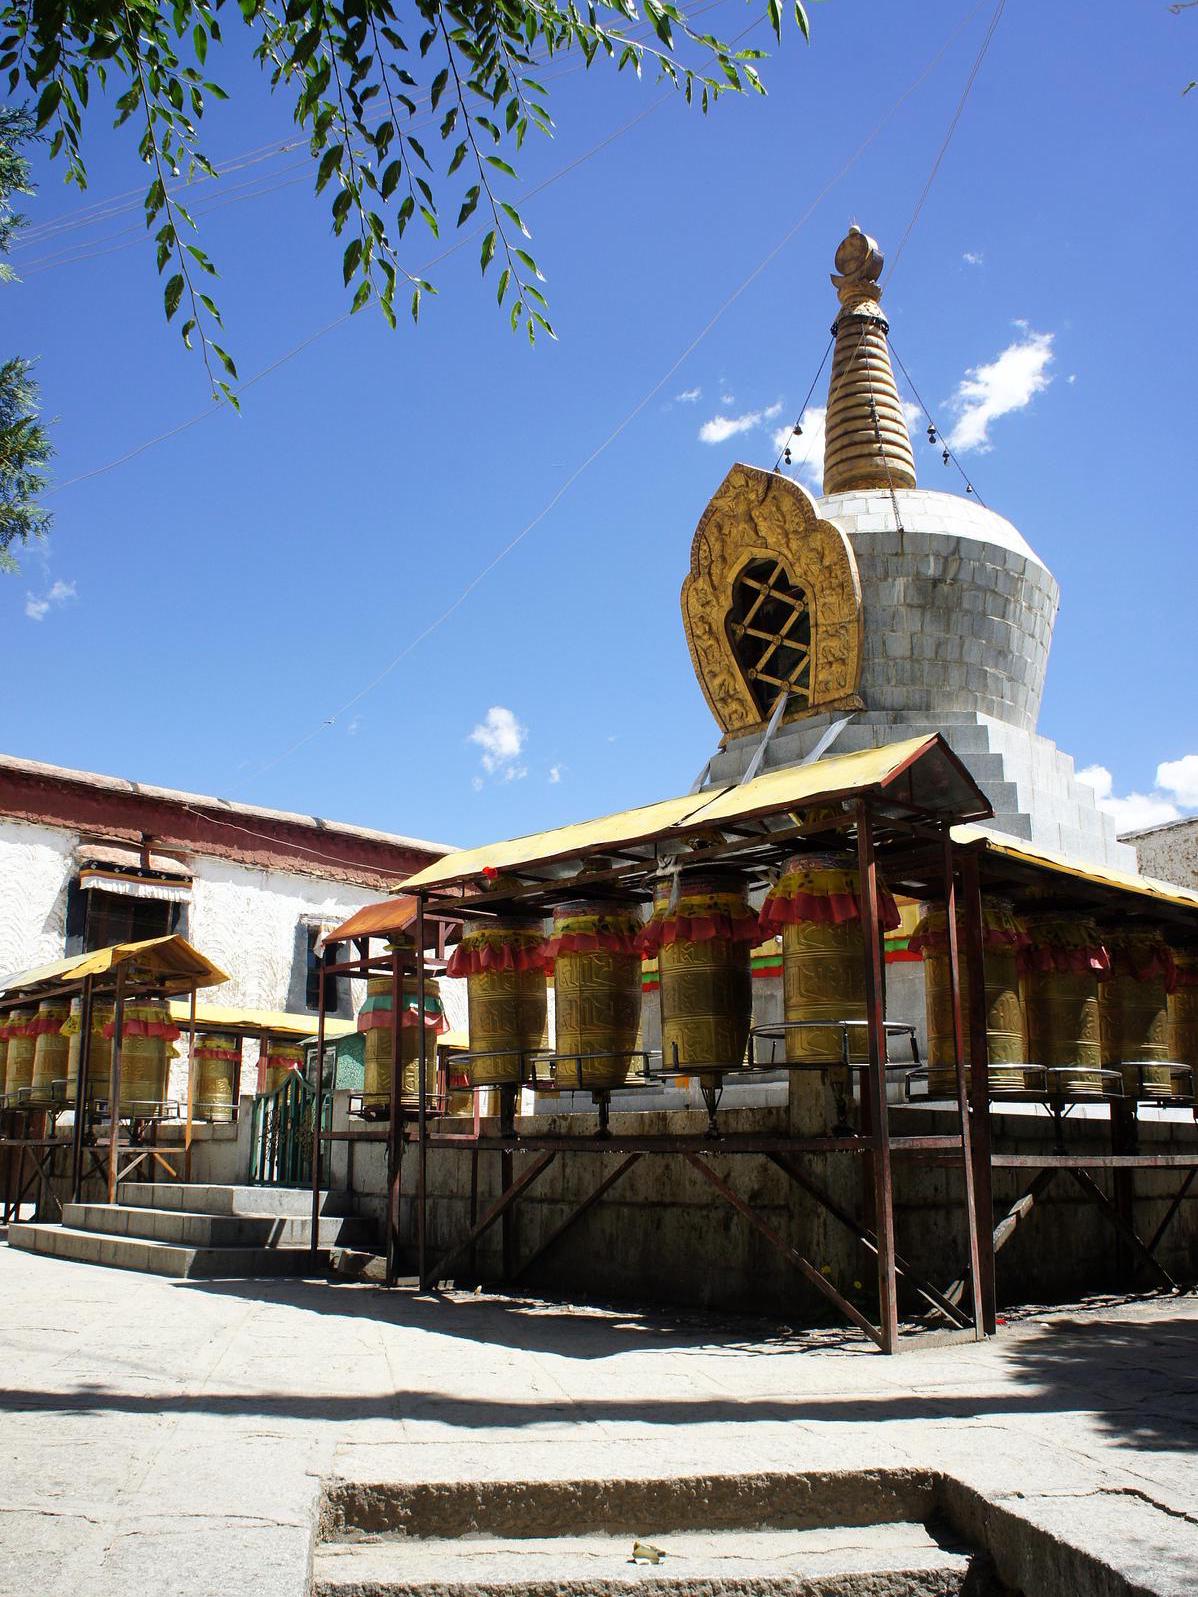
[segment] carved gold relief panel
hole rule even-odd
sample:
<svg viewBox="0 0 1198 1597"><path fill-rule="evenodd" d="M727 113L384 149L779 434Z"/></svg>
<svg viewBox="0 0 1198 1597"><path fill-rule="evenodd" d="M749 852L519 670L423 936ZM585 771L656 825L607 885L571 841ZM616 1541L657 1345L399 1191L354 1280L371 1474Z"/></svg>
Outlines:
<svg viewBox="0 0 1198 1597"><path fill-rule="evenodd" d="M726 734L748 732L767 723L781 693L787 694L786 721L832 709L860 707L862 620L859 580L851 545L835 523L819 519L813 499L799 485L776 473L740 464L732 468L702 516L692 542L691 568L681 593L683 620L695 672L714 715Z"/></svg>

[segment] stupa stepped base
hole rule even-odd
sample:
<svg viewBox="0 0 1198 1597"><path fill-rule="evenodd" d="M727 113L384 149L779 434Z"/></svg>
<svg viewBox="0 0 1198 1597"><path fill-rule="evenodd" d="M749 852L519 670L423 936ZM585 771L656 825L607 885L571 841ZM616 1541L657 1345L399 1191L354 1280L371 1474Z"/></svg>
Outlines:
<svg viewBox="0 0 1198 1597"><path fill-rule="evenodd" d="M826 753L849 753L912 737L939 732L965 764L996 810L988 826L1078 861L1137 871L1136 850L1118 840L1114 820L1098 808L1093 789L1077 779L1074 761L1046 737L974 711L939 711L934 721L913 711L875 710L857 712L837 736ZM801 762L813 752L825 732L840 716L823 714L779 728L767 748L762 769L774 769ZM717 784L739 781L758 749L759 735L730 739L713 758L707 782Z"/></svg>
<svg viewBox="0 0 1198 1597"><path fill-rule="evenodd" d="M121 1188L121 1203L66 1203L62 1224L13 1222L8 1231L9 1246L62 1259L141 1271L180 1279L245 1278L269 1275L301 1275L326 1268L331 1248L358 1245L369 1240L369 1223L340 1212L346 1206L340 1194L322 1193L315 1262L312 1255L311 1193L306 1190L172 1184L129 1183Z"/></svg>

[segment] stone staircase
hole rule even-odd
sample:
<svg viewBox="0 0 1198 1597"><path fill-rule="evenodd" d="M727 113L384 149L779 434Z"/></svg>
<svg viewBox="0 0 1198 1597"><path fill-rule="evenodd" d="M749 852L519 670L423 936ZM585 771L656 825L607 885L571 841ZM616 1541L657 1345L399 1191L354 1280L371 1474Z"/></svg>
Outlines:
<svg viewBox="0 0 1198 1597"><path fill-rule="evenodd" d="M124 1183L117 1204L86 1202L65 1204L62 1224L13 1222L8 1229L9 1246L59 1258L135 1270L183 1279L300 1275L326 1268L332 1248L357 1246L369 1240L369 1223L348 1213L344 1194L321 1193L316 1261L312 1257L311 1192L299 1189L181 1184Z"/></svg>

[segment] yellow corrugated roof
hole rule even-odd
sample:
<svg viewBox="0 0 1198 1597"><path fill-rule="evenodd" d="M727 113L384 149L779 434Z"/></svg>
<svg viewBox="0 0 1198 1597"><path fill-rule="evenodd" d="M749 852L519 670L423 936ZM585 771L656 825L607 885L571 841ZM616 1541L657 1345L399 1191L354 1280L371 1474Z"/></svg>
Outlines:
<svg viewBox="0 0 1198 1597"><path fill-rule="evenodd" d="M989 852L1096 885L1134 893L1182 908L1198 911L1198 893L1182 886L1135 874L1108 866L1075 861L1051 851L1032 848L1030 844L982 826L963 824L952 827L953 841L963 844L982 843Z"/></svg>
<svg viewBox="0 0 1198 1597"><path fill-rule="evenodd" d="M207 1029L221 1028L242 1034L260 1032L295 1038L316 1038L319 1018L312 1014L197 1003L197 1021ZM326 1038L332 1039L353 1033L354 1022L326 1016L325 1023ZM185 1025L189 1017L190 1007L188 1000L175 999L170 1002L171 1015Z"/></svg>
<svg viewBox="0 0 1198 1597"><path fill-rule="evenodd" d="M154 978L168 991L189 992L193 989L220 985L229 977L181 936L172 935L148 940L120 944L65 959L8 976L0 986L0 995L52 987L59 984L78 982L89 976L101 976L123 964L131 964L139 974Z"/></svg>
<svg viewBox="0 0 1198 1597"><path fill-rule="evenodd" d="M448 855L404 882L405 891L444 886L476 878L488 870L499 871L569 859L609 849L649 842L668 834L817 804L823 800L882 789L910 778L916 802L926 803L931 812L974 818L991 815L991 806L940 736L934 734L859 752L825 758L808 765L782 767L739 785L709 789L581 823Z"/></svg>

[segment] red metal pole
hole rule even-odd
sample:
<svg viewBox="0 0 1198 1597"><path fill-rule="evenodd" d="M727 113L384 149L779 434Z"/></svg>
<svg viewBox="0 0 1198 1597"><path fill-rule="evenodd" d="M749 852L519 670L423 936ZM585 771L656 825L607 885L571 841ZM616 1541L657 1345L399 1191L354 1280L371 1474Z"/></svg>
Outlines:
<svg viewBox="0 0 1198 1597"><path fill-rule="evenodd" d="M109 1094L109 1113L110 1117L108 1171L108 1204L115 1204L118 1182L120 1121L119 1110L121 1079L121 1057L124 1021L124 965L118 965L114 997L114 1030L110 1069Z"/></svg>
<svg viewBox="0 0 1198 1597"><path fill-rule="evenodd" d="M84 1140L88 1101L87 1085L91 1067L91 1032L93 1009L93 977L84 977L80 1008L81 1028L74 1110L74 1122L72 1140L72 1201L78 1203L81 1199Z"/></svg>
<svg viewBox="0 0 1198 1597"><path fill-rule="evenodd" d="M318 983L318 1021L316 1055L316 1072L311 1162L312 1182L310 1254L312 1270L316 1270L319 1254L319 1239L321 1208L321 1172L323 1146L322 1131L323 1105L323 1058L325 1039L326 979L322 969ZM320 961L323 966L325 950L321 949Z"/></svg>
<svg viewBox="0 0 1198 1597"><path fill-rule="evenodd" d="M962 1167L965 1197L973 1322L980 1338L983 1333L978 1227L971 1148L970 1114L965 1070L966 1048L962 1016L957 914L958 910L955 852L949 824L945 822L942 831L947 950L954 1056L954 1068L957 1102L962 1141ZM970 1016L985 1015L984 987L978 992L970 983Z"/></svg>
<svg viewBox="0 0 1198 1597"><path fill-rule="evenodd" d="M388 1120L386 1286L394 1286L397 1270L403 1120L401 1103L402 1081L401 1054L402 992L402 969L400 953L397 946L392 953L391 968L391 1013L392 1017L390 1087Z"/></svg>
<svg viewBox="0 0 1198 1597"><path fill-rule="evenodd" d="M423 894L417 894L416 924L418 1055L419 1068L418 1097L417 1235L418 1273L421 1289L425 1290L427 1224L426 1207L427 1181L427 1105L426 1100L427 1030L425 1024L426 977L425 962L425 903Z"/></svg>
<svg viewBox="0 0 1198 1597"><path fill-rule="evenodd" d="M866 1013L869 1057L864 1096L868 1096L871 1112L872 1164L880 1319L880 1343L883 1353L896 1353L898 1341L897 1291L895 1261L893 1187L890 1155L885 1063L887 1054L883 1006L883 948L879 917L878 887L872 816L867 799L859 799L856 806L857 838L865 960Z"/></svg>
<svg viewBox="0 0 1198 1597"><path fill-rule="evenodd" d="M987 1336L996 1334L996 1303L989 1072L985 1005L983 919L977 855L966 848L959 853L965 945L965 958L970 997L969 1057L970 1061L970 1148L973 1176L975 1221L978 1243L978 1282L981 1304L981 1324Z"/></svg>

